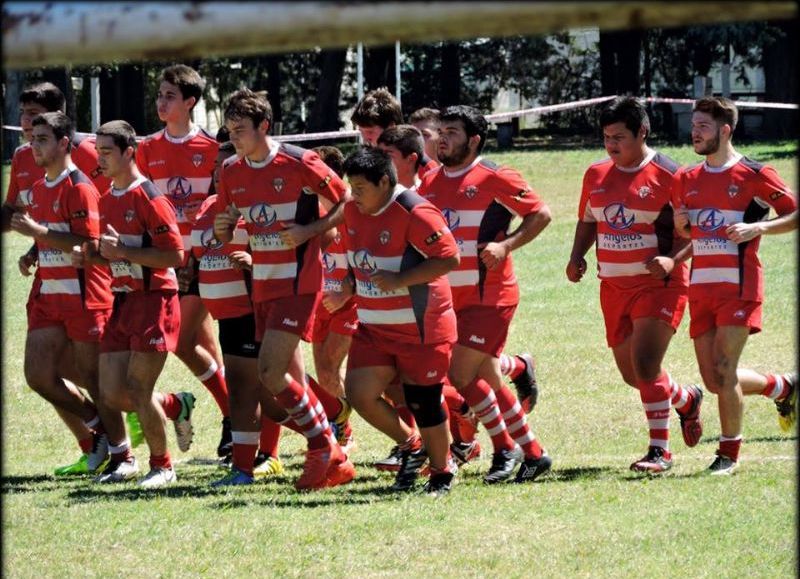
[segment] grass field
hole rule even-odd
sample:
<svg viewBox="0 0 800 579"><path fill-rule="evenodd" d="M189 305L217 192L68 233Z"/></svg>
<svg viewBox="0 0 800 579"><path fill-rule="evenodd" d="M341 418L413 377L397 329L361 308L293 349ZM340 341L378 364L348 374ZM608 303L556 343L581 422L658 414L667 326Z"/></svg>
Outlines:
<svg viewBox="0 0 800 579"><path fill-rule="evenodd" d="M605 344L598 300L598 281L591 276L574 286L563 275L571 244L582 174L589 163L605 155L598 149L490 154L494 160L519 168L553 209L554 221L539 239L514 255L523 296L506 350L535 352L542 396L531 418L534 430L555 461L552 475L534 484L485 487L480 478L490 464L487 456L464 468L451 495L437 502L422 496L387 493L393 478L369 467L389 450L390 442L355 417L357 479L349 486L301 496L290 486L301 469L304 444L299 435L285 434L280 449L288 474L248 488L218 491L207 485L222 474L212 462L219 433L219 417L214 401L173 356L159 382L160 390L189 389L198 396L195 443L190 452L180 455L170 434L179 483L163 492L144 492L132 484L102 489L85 479L55 480L52 468L78 457L76 445L49 405L25 386L22 369L25 326L24 304L30 282L17 273L16 258L28 245L17 233L4 236L3 283L3 575L7 577L116 576L165 577L437 577L788 577L795 574L797 436L780 434L773 403L761 397L747 398L742 466L732 479L701 476L713 457L719 430L715 396L708 395L704 407L705 436L694 449L685 448L674 413L671 427L676 466L664 478L643 478L630 472L627 466L644 452L648 434L638 395L620 380ZM749 339L741 365L764 371L796 368L797 248L794 234L764 239L761 250L767 289L763 332ZM795 143L742 145L743 153L771 163L797 191ZM681 382L699 381L686 320L673 341L664 366ZM689 148L664 147L662 151L685 164L698 160ZM146 465L147 450L138 448L139 460ZM484 430L480 441L490 449Z"/></svg>

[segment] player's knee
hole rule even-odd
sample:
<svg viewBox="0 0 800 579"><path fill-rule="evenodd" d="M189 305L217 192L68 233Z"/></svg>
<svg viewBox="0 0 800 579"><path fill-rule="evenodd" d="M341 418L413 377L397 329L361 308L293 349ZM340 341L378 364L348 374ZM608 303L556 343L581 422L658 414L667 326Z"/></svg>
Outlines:
<svg viewBox="0 0 800 579"><path fill-rule="evenodd" d="M722 389L734 386L737 382L736 368L727 356L720 356L714 360L712 372L713 381L714 381L717 388Z"/></svg>
<svg viewBox="0 0 800 579"><path fill-rule="evenodd" d="M370 398L368 393L358 387L358 385L352 382L345 382L345 396L352 407L356 409L356 411L360 412L369 404Z"/></svg>
<svg viewBox="0 0 800 579"><path fill-rule="evenodd" d="M419 427L424 428L436 427L446 421L446 415L441 405L442 395L442 383L434 385L421 385L403 384L403 390L406 401L406 405L412 412Z"/></svg>

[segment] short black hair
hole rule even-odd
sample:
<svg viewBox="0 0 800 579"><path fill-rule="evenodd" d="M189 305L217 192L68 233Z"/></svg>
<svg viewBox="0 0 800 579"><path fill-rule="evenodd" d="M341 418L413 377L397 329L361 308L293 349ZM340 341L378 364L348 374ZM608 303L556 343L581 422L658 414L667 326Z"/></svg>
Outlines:
<svg viewBox="0 0 800 579"><path fill-rule="evenodd" d="M357 176L361 176L374 185L378 185L383 176L388 176L390 186L393 187L397 184L397 178L395 169L390 156L386 152L374 147L362 146L347 157L344 163L344 172L348 177Z"/></svg>
<svg viewBox="0 0 800 579"><path fill-rule="evenodd" d="M107 136L111 137L115 146L123 153L129 147L136 149L137 144L135 131L129 123L123 120L113 120L101 125L96 132L96 136Z"/></svg>
<svg viewBox="0 0 800 579"><path fill-rule="evenodd" d="M646 110L642 103L634 97L630 96L621 96L614 99L609 105L605 107L600 116L600 127L604 128L609 125L621 122L624 123L626 128L631 131L635 138L638 135L640 128L645 127L645 138L650 134L650 121Z"/></svg>
<svg viewBox="0 0 800 579"><path fill-rule="evenodd" d="M405 158L413 153L417 154L416 168L420 168L424 154L424 140L419 130L412 125L399 125L387 129L381 133L377 140L377 144L381 144L385 146L394 146Z"/></svg>
<svg viewBox="0 0 800 579"><path fill-rule="evenodd" d="M74 124L70 118L62 112L57 111L55 112L47 112L36 116L31 123L33 127L40 126L46 126L50 127L57 141L65 137L68 137L69 142L67 151L71 150L71 144L74 138Z"/></svg>
<svg viewBox="0 0 800 579"><path fill-rule="evenodd" d="M33 104L37 104L45 108L47 112L65 112L65 97L62 91L54 84L47 82L42 82L26 87L20 95L19 100L20 105Z"/></svg>
<svg viewBox="0 0 800 579"><path fill-rule="evenodd" d="M441 123L456 121L461 121L464 126L465 132L468 138L476 135L480 136L480 141L476 152L480 153L484 146L488 132L488 124L485 118L478 109L467 105L454 105L446 108L439 114L439 119Z"/></svg>

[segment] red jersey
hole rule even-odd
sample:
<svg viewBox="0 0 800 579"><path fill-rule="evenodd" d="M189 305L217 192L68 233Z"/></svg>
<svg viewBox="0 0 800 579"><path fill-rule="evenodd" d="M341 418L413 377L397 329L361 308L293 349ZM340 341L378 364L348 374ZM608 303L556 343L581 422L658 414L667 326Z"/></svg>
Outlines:
<svg viewBox="0 0 800 579"><path fill-rule="evenodd" d="M247 251L247 234L243 227L238 227L234 232L233 240L225 245L214 238L213 225L216 214L216 195L210 195L200 208L191 232L191 246L183 249L190 251L199 262L198 274L199 294L210 314L215 319L223 319L239 317L252 313L252 309L248 288L250 284L248 272L234 269L228 256L232 251Z"/></svg>
<svg viewBox="0 0 800 579"><path fill-rule="evenodd" d="M420 165L417 172L417 177L421 180L426 173L440 166L440 164L437 160L429 158L423 152L423 156L421 160Z"/></svg>
<svg viewBox="0 0 800 579"><path fill-rule="evenodd" d="M96 188L84 174L71 165L53 181L42 178L33 184L29 197L28 211L32 219L54 231L66 232L98 240L100 233L98 206L100 196ZM92 310L111 308L113 299L109 290L110 274L105 266L90 265L77 269L71 265L71 252L50 246L46 242L36 240L39 264L36 273L34 288L39 287L39 293L49 298L57 298L65 309L76 310L87 309Z"/></svg>
<svg viewBox="0 0 800 579"><path fill-rule="evenodd" d="M518 304L519 292L510 254L496 270L487 270L478 256L478 245L505 239L513 216L523 217L539 210L545 205L518 172L508 167L502 167L478 157L470 166L455 172L448 172L443 166L426 174L419 188L420 195L426 198L442 211L462 253L459 267L448 274L456 311L470 305L508 306Z"/></svg>
<svg viewBox="0 0 800 579"><path fill-rule="evenodd" d="M171 137L164 129L146 138L138 145L136 153L136 162L142 174L152 182L162 194L166 195L175 209L177 221L185 246L189 244L189 239L192 223L199 208L212 189L213 173L218 152L218 143L212 136L198 126L194 126L186 136L179 138Z"/></svg>
<svg viewBox="0 0 800 579"><path fill-rule="evenodd" d="M597 224L596 256L599 278L617 287L625 289L642 286L688 287L688 266L684 263L675 266L670 276L663 280L654 279L646 269L646 264L654 257L668 254L679 237L675 231L671 201L680 184L680 166L671 159L650 149L641 164L634 168L620 168L609 158L594 164L585 172L578 213L580 221Z"/></svg>
<svg viewBox="0 0 800 579"><path fill-rule="evenodd" d="M5 203L14 206L28 206L30 191L34 183L45 176L45 169L36 165L34 159L30 143L25 143L16 149L12 158L10 177ZM96 142L95 136L77 133L72 143L71 158L74 165L85 175L89 177L100 194L106 193L112 181L102 174L97 161Z"/></svg>
<svg viewBox="0 0 800 579"><path fill-rule="evenodd" d="M174 210L168 199L150 182L141 176L124 190L113 189L100 200L100 223L101 231L105 231L108 223L119 233L124 245L132 247L155 247L161 249L182 249L182 240L176 223ZM113 277L111 288L113 292L153 291L178 291L177 277L173 268L152 268L121 259L110 261L110 266Z"/></svg>
<svg viewBox="0 0 800 579"><path fill-rule="evenodd" d="M289 248L282 241L278 232L295 224L305 225L320 219L319 195L334 205L346 195L346 185L314 152L291 145L273 143L266 161L255 163L246 158L237 159L222 168L219 184L217 211L223 211L232 204L244 218L253 260L253 302L260 302L289 296L316 293L322 289L322 267L319 236L315 236L297 248Z"/></svg>
<svg viewBox="0 0 800 579"><path fill-rule="evenodd" d="M337 231L335 237L328 245L322 254L323 274L323 291L336 292L341 292L342 282L348 273L347 255L341 233Z"/></svg>
<svg viewBox="0 0 800 579"><path fill-rule="evenodd" d="M682 206L688 208L691 230L693 255L689 295L690 299L709 297L763 302L763 272L757 253L761 236L746 242L737 244L729 240L725 231L728 226L737 223L752 223L766 219L771 206L780 216L797 210L797 199L772 167L758 163L745 157L738 156L722 167L712 168L703 163L687 169L683 174L681 187L675 203L676 207Z"/></svg>
<svg viewBox="0 0 800 579"><path fill-rule="evenodd" d="M374 215L362 215L352 200L345 205L345 221L342 234L350 268L354 274L356 286L355 296L359 321L388 339L406 343L429 344L456 341L456 321L449 284L446 275L429 282L386 292L381 290L370 281L370 276L378 270L398 272L407 270L430 258L448 258L458 254L457 245L440 211L417 194L397 186L386 207Z"/></svg>

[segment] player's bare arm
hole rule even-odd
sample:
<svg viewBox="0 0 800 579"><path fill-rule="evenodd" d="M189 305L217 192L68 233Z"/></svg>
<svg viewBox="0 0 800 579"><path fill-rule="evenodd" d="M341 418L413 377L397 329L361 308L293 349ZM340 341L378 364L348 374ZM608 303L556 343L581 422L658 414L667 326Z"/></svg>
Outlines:
<svg viewBox="0 0 800 579"><path fill-rule="evenodd" d="M32 219L28 213L23 211L15 213L12 217L11 224L11 229L21 234L32 238L64 251L71 251L75 245L80 245L84 242L89 240L90 238L63 231L55 231L50 229L45 225L39 223Z"/></svg>
<svg viewBox="0 0 800 579"><path fill-rule="evenodd" d="M320 235L342 223L344 218L344 206L345 200L340 201L334 205L329 202L326 198L320 196L320 201L323 206L328 212L325 216L309 224L303 225L296 224L281 231L279 234L284 244L291 248L301 245L310 239L315 236Z"/></svg>
<svg viewBox="0 0 800 579"><path fill-rule="evenodd" d="M183 260L183 249L161 249L154 247L143 248L126 246L121 242L119 234L112 226L107 225L107 231L100 237L100 252L103 257L110 260L124 259L148 267L161 269L180 266Z"/></svg>
<svg viewBox="0 0 800 579"><path fill-rule="evenodd" d="M796 211L780 216L770 220L752 223L739 223L731 225L725 230L730 240L738 244L749 241L761 235L765 235L785 233L793 231L798 228L798 211Z"/></svg>
<svg viewBox="0 0 800 579"><path fill-rule="evenodd" d="M225 212L221 211L215 216L214 223L214 235L217 240L223 243L229 243L233 238L233 233L239 218L239 213L233 206L229 206Z"/></svg>
<svg viewBox="0 0 800 579"><path fill-rule="evenodd" d="M663 279L670 275L676 264L682 263L691 257L691 241L685 238L681 238L675 241L673 248L668 254L655 256L645 265L646 268L655 279Z"/></svg>
<svg viewBox="0 0 800 579"><path fill-rule="evenodd" d="M572 250L569 261L566 268L566 275L569 281L575 283L581 280L587 269L587 264L584 256L595 242L597 234L597 222L591 222L577 221Z"/></svg>
<svg viewBox="0 0 800 579"><path fill-rule="evenodd" d="M537 237L551 221L551 213L549 207L543 205L541 209L524 217L518 227L503 241L487 243L478 247L483 264L490 270L496 268L513 251L527 244Z"/></svg>

